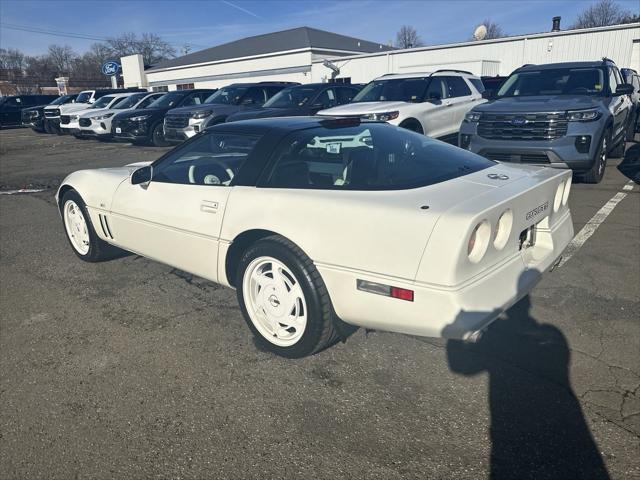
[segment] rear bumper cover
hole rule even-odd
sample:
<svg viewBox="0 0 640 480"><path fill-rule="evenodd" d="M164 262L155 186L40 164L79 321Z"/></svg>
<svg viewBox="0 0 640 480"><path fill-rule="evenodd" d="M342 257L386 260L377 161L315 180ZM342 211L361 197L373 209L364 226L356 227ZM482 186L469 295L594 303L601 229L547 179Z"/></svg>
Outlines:
<svg viewBox="0 0 640 480"><path fill-rule="evenodd" d="M428 285L388 278L329 265L316 264L329 292L336 313L345 322L364 327L422 336L456 339L471 339L515 303L530 293L545 272L553 268L573 236L573 225L569 210L555 223L552 229L539 228L535 247L520 252L462 285L451 287ZM414 291L414 301L410 302L356 290L357 279L386 284Z"/></svg>

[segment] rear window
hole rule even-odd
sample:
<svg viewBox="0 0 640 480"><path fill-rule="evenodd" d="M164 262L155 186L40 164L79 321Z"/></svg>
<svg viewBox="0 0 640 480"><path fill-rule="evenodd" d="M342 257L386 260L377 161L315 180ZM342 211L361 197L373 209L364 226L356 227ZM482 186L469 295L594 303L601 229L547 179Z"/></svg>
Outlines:
<svg viewBox="0 0 640 480"><path fill-rule="evenodd" d="M266 186L280 188L355 190L397 190L421 187L463 176L492 166L494 162L467 151L401 128L381 123L364 123L357 126L337 128L320 127L295 132L286 139L276 154L276 160L266 180Z"/></svg>
<svg viewBox="0 0 640 480"><path fill-rule="evenodd" d="M485 89L484 85L480 79L472 78L467 79L471 82L471 83L478 91L478 92L482 94L485 90Z"/></svg>

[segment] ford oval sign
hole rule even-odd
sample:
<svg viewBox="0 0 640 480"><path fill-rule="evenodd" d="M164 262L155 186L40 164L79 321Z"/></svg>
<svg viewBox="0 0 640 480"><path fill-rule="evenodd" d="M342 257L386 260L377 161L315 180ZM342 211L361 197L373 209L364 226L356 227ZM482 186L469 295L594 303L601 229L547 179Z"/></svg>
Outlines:
<svg viewBox="0 0 640 480"><path fill-rule="evenodd" d="M111 76L117 75L120 69L120 64L114 61L107 61L102 65L101 70L104 75Z"/></svg>

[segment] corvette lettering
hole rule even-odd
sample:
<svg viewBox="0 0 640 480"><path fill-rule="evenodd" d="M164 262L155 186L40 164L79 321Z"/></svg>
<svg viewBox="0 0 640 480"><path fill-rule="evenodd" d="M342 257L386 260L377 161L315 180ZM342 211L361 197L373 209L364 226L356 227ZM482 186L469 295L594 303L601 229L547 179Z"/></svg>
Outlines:
<svg viewBox="0 0 640 480"><path fill-rule="evenodd" d="M536 217L540 214L544 212L548 209L549 202L548 201L543 204L542 204L530 211L526 214L526 220L530 220Z"/></svg>

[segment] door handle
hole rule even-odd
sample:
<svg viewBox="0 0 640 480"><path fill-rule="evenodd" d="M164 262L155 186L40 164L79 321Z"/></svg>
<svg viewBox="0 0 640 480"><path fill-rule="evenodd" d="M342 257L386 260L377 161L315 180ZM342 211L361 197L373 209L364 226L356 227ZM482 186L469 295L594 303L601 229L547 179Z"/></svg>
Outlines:
<svg viewBox="0 0 640 480"><path fill-rule="evenodd" d="M201 211L207 213L217 213L218 209L218 202L212 201L204 200L201 202L200 209Z"/></svg>

